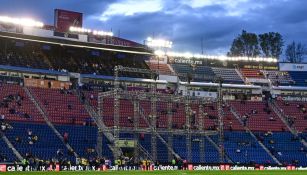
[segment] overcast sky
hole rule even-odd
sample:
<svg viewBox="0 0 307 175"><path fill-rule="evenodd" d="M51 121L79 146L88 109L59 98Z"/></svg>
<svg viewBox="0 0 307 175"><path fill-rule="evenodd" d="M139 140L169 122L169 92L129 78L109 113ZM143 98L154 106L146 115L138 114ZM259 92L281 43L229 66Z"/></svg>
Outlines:
<svg viewBox="0 0 307 175"><path fill-rule="evenodd" d="M142 43L145 38L153 35L156 37L167 39L174 42L173 51L188 51L196 53L201 53L201 38L203 38L204 48L204 52L208 54L226 54L234 37L236 37L244 29L250 32L260 33L273 31L280 32L283 36L286 44L294 40L307 44L307 0L142 0L51 0L0 0L1 4L0 9L0 15L5 15L17 17L23 16L32 17L47 24L53 24L54 9L58 8L82 12L84 15L84 27L94 29L112 30L117 36L119 29L121 37Z"/></svg>

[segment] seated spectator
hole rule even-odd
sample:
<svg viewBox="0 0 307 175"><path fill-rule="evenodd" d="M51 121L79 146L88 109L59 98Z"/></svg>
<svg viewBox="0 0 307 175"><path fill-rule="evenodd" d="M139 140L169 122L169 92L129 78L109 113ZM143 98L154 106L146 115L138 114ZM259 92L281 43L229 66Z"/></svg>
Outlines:
<svg viewBox="0 0 307 175"><path fill-rule="evenodd" d="M72 105L71 104L67 104L69 105L67 106L70 111L72 109Z"/></svg>
<svg viewBox="0 0 307 175"><path fill-rule="evenodd" d="M269 142L270 144L274 144L275 142L275 141L271 139Z"/></svg>
<svg viewBox="0 0 307 175"><path fill-rule="evenodd" d="M22 141L22 139L18 136L16 137L15 138L15 142L17 143L21 143Z"/></svg>
<svg viewBox="0 0 307 175"><path fill-rule="evenodd" d="M38 141L38 136L36 135L32 137L32 142L35 143Z"/></svg>
<svg viewBox="0 0 307 175"><path fill-rule="evenodd" d="M276 119L272 116L270 116L269 121L276 121Z"/></svg>
<svg viewBox="0 0 307 175"><path fill-rule="evenodd" d="M2 114L1 113L0 122L4 122L5 120L5 116L6 115Z"/></svg>
<svg viewBox="0 0 307 175"><path fill-rule="evenodd" d="M128 116L128 121L131 123L133 123L133 120L131 116Z"/></svg>
<svg viewBox="0 0 307 175"><path fill-rule="evenodd" d="M1 131L4 132L5 132L7 128L5 123L1 123Z"/></svg>
<svg viewBox="0 0 307 175"><path fill-rule="evenodd" d="M91 101L92 100L94 99L94 95L92 93L90 96Z"/></svg>
<svg viewBox="0 0 307 175"><path fill-rule="evenodd" d="M9 111L10 114L15 114L16 112L17 111L13 108L10 108Z"/></svg>
<svg viewBox="0 0 307 175"><path fill-rule="evenodd" d="M28 136L32 136L32 131L29 129L27 130Z"/></svg>
<svg viewBox="0 0 307 175"><path fill-rule="evenodd" d="M63 138L65 143L67 143L69 139L68 136L69 138L69 134L66 132L65 131Z"/></svg>
<svg viewBox="0 0 307 175"><path fill-rule="evenodd" d="M56 153L58 157L62 157L64 154L62 149L58 149Z"/></svg>
<svg viewBox="0 0 307 175"><path fill-rule="evenodd" d="M26 118L28 119L32 117L27 113L24 113L23 117L24 115L24 118Z"/></svg>

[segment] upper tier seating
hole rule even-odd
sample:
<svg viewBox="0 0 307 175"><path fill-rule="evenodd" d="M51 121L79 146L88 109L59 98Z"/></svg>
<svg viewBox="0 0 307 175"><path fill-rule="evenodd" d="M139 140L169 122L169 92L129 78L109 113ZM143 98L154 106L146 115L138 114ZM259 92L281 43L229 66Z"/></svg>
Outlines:
<svg viewBox="0 0 307 175"><path fill-rule="evenodd" d="M223 79L223 82L228 83L239 83L243 84L243 81L236 71L235 69L220 68L214 67L212 69L215 74Z"/></svg>
<svg viewBox="0 0 307 175"><path fill-rule="evenodd" d="M187 80L187 76L190 72L192 75L192 81L207 81L212 82L215 76L215 75L211 68L207 66L195 66L194 69L191 65L183 64L172 64L173 69L177 72L178 75L181 80L185 81Z"/></svg>
<svg viewBox="0 0 307 175"><path fill-rule="evenodd" d="M293 71L289 71L289 73L294 82L294 85L299 86L306 86L307 84L307 72Z"/></svg>
<svg viewBox="0 0 307 175"><path fill-rule="evenodd" d="M86 74L109 75L114 75L114 66L119 65L136 68L149 69L145 62L146 56L142 55L98 50L73 47L63 47L59 45L52 45L35 42L0 38L0 48L7 48L5 49L0 49L0 65L5 65L35 68L56 70L63 71L76 72ZM134 73L124 72L119 75L121 76L138 77L145 78L149 76L139 73Z"/></svg>
<svg viewBox="0 0 307 175"><path fill-rule="evenodd" d="M166 75L172 75L173 73L168 66L170 65L159 63L161 64L155 63L147 62L147 64L151 70L155 70L159 72L159 74Z"/></svg>
<svg viewBox="0 0 307 175"><path fill-rule="evenodd" d="M275 85L292 85L293 83L293 81L288 72L278 71L272 71L262 70L263 73L267 75L267 78L271 80L274 86Z"/></svg>
<svg viewBox="0 0 307 175"><path fill-rule="evenodd" d="M263 74L260 70L256 69L241 69L241 72L244 77L249 78L258 78L262 79L264 78Z"/></svg>

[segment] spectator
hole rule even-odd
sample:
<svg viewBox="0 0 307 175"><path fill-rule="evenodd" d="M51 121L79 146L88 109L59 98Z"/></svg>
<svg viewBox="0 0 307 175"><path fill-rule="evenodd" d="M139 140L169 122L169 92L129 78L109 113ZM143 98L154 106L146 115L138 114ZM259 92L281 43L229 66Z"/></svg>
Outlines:
<svg viewBox="0 0 307 175"><path fill-rule="evenodd" d="M32 137L32 130L29 129L27 130L28 136Z"/></svg>
<svg viewBox="0 0 307 175"><path fill-rule="evenodd" d="M58 149L56 153L58 157L62 157L64 154L63 155L63 150L62 149Z"/></svg>
<svg viewBox="0 0 307 175"><path fill-rule="evenodd" d="M5 116L6 115L2 114L1 113L0 122L4 122L5 120Z"/></svg>
<svg viewBox="0 0 307 175"><path fill-rule="evenodd" d="M68 143L69 137L68 139L69 135L67 132L65 132L63 138L65 143Z"/></svg>
<svg viewBox="0 0 307 175"><path fill-rule="evenodd" d="M21 143L22 141L22 139L18 136L15 137L15 142L17 143Z"/></svg>

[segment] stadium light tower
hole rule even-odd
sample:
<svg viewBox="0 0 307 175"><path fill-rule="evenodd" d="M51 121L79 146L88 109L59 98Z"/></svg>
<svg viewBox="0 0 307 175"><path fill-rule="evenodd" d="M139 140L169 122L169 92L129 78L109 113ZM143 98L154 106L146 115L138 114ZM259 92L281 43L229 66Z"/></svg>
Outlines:
<svg viewBox="0 0 307 175"><path fill-rule="evenodd" d="M172 48L172 43L173 45L172 41L165 40L161 39L154 39L150 37L148 37L146 41L146 45L153 48Z"/></svg>
<svg viewBox="0 0 307 175"><path fill-rule="evenodd" d="M145 41L145 45L152 49L156 50L155 53L155 54L158 58L158 72L159 70L160 57L165 56L167 52L168 49L172 48L173 42L171 41L166 40L162 39L153 39L152 37L148 37Z"/></svg>
<svg viewBox="0 0 307 175"><path fill-rule="evenodd" d="M40 28L44 26L44 24L42 22L34 20L35 19L25 18L16 18L5 16L0 16L0 23L4 23L17 25L29 27L38 27Z"/></svg>

